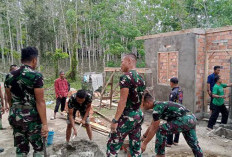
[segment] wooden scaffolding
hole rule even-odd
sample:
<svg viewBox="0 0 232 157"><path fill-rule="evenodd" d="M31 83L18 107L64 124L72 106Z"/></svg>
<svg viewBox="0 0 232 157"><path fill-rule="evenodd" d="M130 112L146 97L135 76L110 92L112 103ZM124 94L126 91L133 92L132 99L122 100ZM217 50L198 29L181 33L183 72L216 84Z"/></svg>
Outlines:
<svg viewBox="0 0 232 157"><path fill-rule="evenodd" d="M110 100L110 104L109 105L111 110L112 104L113 94L114 94L116 90L119 85L118 83L115 87L113 87L113 83L114 77L116 72L121 72L121 68L119 67L105 67L104 70L104 85L101 93L99 109L101 109L102 105L102 100ZM136 71L140 74L145 78L145 75L151 75L151 79L150 86L145 89L149 89L148 90L153 92L153 79L152 70L149 68L136 68ZM110 91L108 95L109 96L104 96L106 89L109 85L110 87ZM109 73L110 75L110 76L106 83L106 77Z"/></svg>

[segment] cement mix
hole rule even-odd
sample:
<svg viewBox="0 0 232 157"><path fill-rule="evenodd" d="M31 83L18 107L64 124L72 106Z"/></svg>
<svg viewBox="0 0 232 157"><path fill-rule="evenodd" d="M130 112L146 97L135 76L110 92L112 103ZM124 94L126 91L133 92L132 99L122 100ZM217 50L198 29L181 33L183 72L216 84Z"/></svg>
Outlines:
<svg viewBox="0 0 232 157"><path fill-rule="evenodd" d="M99 148L97 144L96 143L92 141L83 140L79 140L77 141L73 141L68 143L62 144L56 144L51 147L53 148L49 150L50 157L104 157L105 155Z"/></svg>

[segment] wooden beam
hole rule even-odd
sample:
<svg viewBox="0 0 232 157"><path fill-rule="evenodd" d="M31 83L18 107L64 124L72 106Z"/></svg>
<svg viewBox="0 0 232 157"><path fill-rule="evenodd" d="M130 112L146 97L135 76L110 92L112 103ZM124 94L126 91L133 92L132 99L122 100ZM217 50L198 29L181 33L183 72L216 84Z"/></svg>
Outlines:
<svg viewBox="0 0 232 157"><path fill-rule="evenodd" d="M108 118L108 117L101 113L97 111L95 111L93 112L99 115L106 120L111 123L112 122L111 119Z"/></svg>
<svg viewBox="0 0 232 157"><path fill-rule="evenodd" d="M105 133L110 133L110 128L108 128L104 126L97 123L91 122L90 123L90 124L93 129L93 130L97 130ZM82 119L81 119L77 117L75 119L75 123L80 124L80 123ZM65 115L60 118L64 119L67 119L67 114L65 114Z"/></svg>
<svg viewBox="0 0 232 157"><path fill-rule="evenodd" d="M106 72L120 72L121 70L121 68L119 67L105 67L104 70ZM148 73L152 73L152 70L149 68L136 68L136 70L137 72L142 74L145 73L145 74Z"/></svg>
<svg viewBox="0 0 232 157"><path fill-rule="evenodd" d="M104 96L103 96L106 89L106 88L110 82L113 83L112 80L115 73L115 71L113 71L109 79L103 88L103 89L101 93L100 101L99 110L101 109L101 104ZM112 100L111 99L111 101L112 101Z"/></svg>

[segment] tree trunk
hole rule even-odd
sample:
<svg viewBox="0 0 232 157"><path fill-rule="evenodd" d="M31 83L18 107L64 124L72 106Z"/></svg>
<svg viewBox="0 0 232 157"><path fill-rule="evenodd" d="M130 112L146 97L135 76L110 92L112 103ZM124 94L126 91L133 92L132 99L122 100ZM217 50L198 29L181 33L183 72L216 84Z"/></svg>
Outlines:
<svg viewBox="0 0 232 157"><path fill-rule="evenodd" d="M3 66L3 69L5 69L5 63L4 50L4 41L5 43L4 37L4 33L2 29L2 27L0 27L0 35L1 49L1 54ZM0 25L2 25L2 19L0 16Z"/></svg>
<svg viewBox="0 0 232 157"><path fill-rule="evenodd" d="M12 65L14 61L13 56L13 46L11 32L11 28L9 16L8 9L9 9L8 6L8 0L6 1L7 5L6 3L7 9L6 14L8 15L6 16L7 18L8 29L10 42L10 46L11 52L10 50L11 58L11 63Z"/></svg>
<svg viewBox="0 0 232 157"><path fill-rule="evenodd" d="M70 62L71 64L72 55L70 54L72 54L69 41L68 33L66 25L66 23L64 15L63 7L62 0L60 0L60 5L63 19L63 23L65 31L66 39L67 43L67 47L69 51L69 56ZM71 69L71 65L70 63L70 67Z"/></svg>
<svg viewBox="0 0 232 157"><path fill-rule="evenodd" d="M88 54L89 58L88 56L89 60L89 68L91 73L91 33L90 28L90 24L88 21L89 29L89 52L88 50L89 56Z"/></svg>

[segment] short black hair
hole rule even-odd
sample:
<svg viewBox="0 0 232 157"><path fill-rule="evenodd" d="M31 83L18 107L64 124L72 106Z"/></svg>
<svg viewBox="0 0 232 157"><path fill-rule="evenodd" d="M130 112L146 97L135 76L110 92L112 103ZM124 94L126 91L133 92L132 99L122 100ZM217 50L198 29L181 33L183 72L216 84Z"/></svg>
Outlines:
<svg viewBox="0 0 232 157"><path fill-rule="evenodd" d="M218 76L217 74L214 79L215 82L217 82L220 78L219 74Z"/></svg>
<svg viewBox="0 0 232 157"><path fill-rule="evenodd" d="M10 64L10 72L14 67L18 67L17 66L16 64L12 64L11 66Z"/></svg>
<svg viewBox="0 0 232 157"><path fill-rule="evenodd" d="M77 97L81 99L86 98L87 94L85 90L78 90L76 94L76 98Z"/></svg>
<svg viewBox="0 0 232 157"><path fill-rule="evenodd" d="M64 73L65 75L65 72L64 71L60 71L60 73L58 74Z"/></svg>
<svg viewBox="0 0 232 157"><path fill-rule="evenodd" d="M147 101L153 99L152 95L149 93L145 93L144 97L144 101Z"/></svg>
<svg viewBox="0 0 232 157"><path fill-rule="evenodd" d="M214 70L220 69L222 67L218 66L214 66Z"/></svg>
<svg viewBox="0 0 232 157"><path fill-rule="evenodd" d="M31 60L38 57L38 50L34 47L29 47L31 46L24 48L21 50L21 62L28 62L33 61Z"/></svg>
<svg viewBox="0 0 232 157"><path fill-rule="evenodd" d="M171 82L175 84L178 84L178 78L176 77L174 77L170 79L170 83Z"/></svg>

